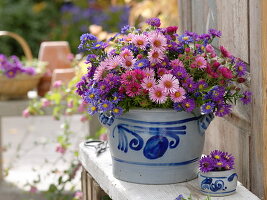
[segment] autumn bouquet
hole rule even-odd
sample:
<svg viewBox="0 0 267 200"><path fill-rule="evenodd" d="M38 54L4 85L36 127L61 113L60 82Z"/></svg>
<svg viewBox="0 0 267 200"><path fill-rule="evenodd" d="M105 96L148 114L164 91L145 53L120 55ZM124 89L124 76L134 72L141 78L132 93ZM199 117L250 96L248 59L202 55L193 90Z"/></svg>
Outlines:
<svg viewBox="0 0 267 200"><path fill-rule="evenodd" d="M141 108L145 109L160 108L169 108L179 111L191 112L196 108L200 108L202 114L214 113L217 116L221 117L230 113L233 105L237 100L241 100L245 105L251 101L251 92L245 90L244 84L247 80L247 67L245 63L238 58L234 57L226 48L222 46L217 50L211 44L215 37L221 37L221 32L213 29L204 34L199 34L187 31L181 34L177 34L177 27L173 26L165 28L160 28L160 20L156 18L147 19L147 27L143 30L128 26L123 27L120 33L116 35L108 41L98 41L94 35L86 33L81 36L79 48L86 56L86 62L88 65L88 70L77 85L77 92L89 106L89 113L92 115L96 113L107 113L114 116L118 116L132 108Z"/></svg>

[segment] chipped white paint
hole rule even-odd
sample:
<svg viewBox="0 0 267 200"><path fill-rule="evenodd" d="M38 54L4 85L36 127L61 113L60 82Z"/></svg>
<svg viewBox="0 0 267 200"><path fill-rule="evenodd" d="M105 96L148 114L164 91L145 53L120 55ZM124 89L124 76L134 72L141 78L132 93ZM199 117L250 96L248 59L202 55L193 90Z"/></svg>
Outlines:
<svg viewBox="0 0 267 200"><path fill-rule="evenodd" d="M173 200L181 194L189 197L190 193L194 199L202 200L206 198L199 192L197 184L197 179L188 182L175 184L165 185L149 185L137 184L121 181L113 177L112 172L112 167L111 158L109 150L96 156L94 148L90 147L85 147L83 143L80 144L80 160L83 166L91 175L105 192L114 200ZM212 200L258 200L260 199L250 192L243 186L238 182L237 191L235 194L229 196L221 197L212 197Z"/></svg>

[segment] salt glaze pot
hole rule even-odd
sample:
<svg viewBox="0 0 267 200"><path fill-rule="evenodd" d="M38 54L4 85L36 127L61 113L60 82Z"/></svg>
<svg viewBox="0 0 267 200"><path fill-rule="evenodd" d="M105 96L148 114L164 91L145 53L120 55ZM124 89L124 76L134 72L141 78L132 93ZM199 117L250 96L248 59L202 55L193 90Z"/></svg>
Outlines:
<svg viewBox="0 0 267 200"><path fill-rule="evenodd" d="M201 172L199 173L198 178L199 187L201 192L206 195L213 196L224 196L233 194L236 190L237 182L238 177L234 169L230 170L222 171L213 171L205 173Z"/></svg>
<svg viewBox="0 0 267 200"><path fill-rule="evenodd" d="M202 154L205 136L204 133L213 118L213 114L205 115L201 115L200 113L178 112L171 109L153 109L149 110L139 109L135 109L128 112L117 118L103 114L99 115L99 121L109 129L109 140L110 150L112 158L113 172L114 177L118 179L130 182L146 184L168 184L187 181L197 177L198 169L198 162Z"/></svg>

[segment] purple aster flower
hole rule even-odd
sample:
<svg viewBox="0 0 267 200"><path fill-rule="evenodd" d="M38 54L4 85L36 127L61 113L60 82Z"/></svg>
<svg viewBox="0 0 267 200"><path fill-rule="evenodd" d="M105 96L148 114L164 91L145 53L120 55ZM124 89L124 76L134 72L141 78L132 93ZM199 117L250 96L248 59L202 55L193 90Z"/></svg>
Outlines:
<svg viewBox="0 0 267 200"><path fill-rule="evenodd" d="M129 32L127 31L131 28L130 27L129 25L125 25L125 26L121 28L121 34L125 34Z"/></svg>
<svg viewBox="0 0 267 200"><path fill-rule="evenodd" d="M194 32L186 31L185 30L185 35L189 36L193 38L195 41L198 37L198 34Z"/></svg>
<svg viewBox="0 0 267 200"><path fill-rule="evenodd" d="M245 104L251 103L252 99L251 100L252 93L249 91L245 91L243 94L243 96L240 100Z"/></svg>
<svg viewBox="0 0 267 200"><path fill-rule="evenodd" d="M201 106L201 112L205 114L208 114L213 112L215 105L213 102L208 102L204 104Z"/></svg>
<svg viewBox="0 0 267 200"><path fill-rule="evenodd" d="M216 112L215 113L216 116L222 117L230 113L231 111L232 106L227 104L223 104L219 105Z"/></svg>
<svg viewBox="0 0 267 200"><path fill-rule="evenodd" d="M16 68L12 68L8 70L5 72L5 75L9 78L14 78L15 77L17 73L17 69Z"/></svg>
<svg viewBox="0 0 267 200"><path fill-rule="evenodd" d="M180 42L180 43L184 44L188 44L193 42L194 40L192 37L184 34L182 35L180 35L178 39Z"/></svg>
<svg viewBox="0 0 267 200"><path fill-rule="evenodd" d="M202 34L198 36L198 40L209 40L210 39L210 35L208 34Z"/></svg>
<svg viewBox="0 0 267 200"><path fill-rule="evenodd" d="M35 68L31 67L28 67L24 69L23 72L29 75L35 75L36 71L35 72Z"/></svg>
<svg viewBox="0 0 267 200"><path fill-rule="evenodd" d="M216 86L212 88L209 92L210 97L213 101L217 102L215 101L219 102L217 101L222 101L223 97L224 97L225 89L224 87L220 86Z"/></svg>
<svg viewBox="0 0 267 200"><path fill-rule="evenodd" d="M112 110L112 114L115 116L119 116L123 113L123 109L120 107L114 107Z"/></svg>
<svg viewBox="0 0 267 200"><path fill-rule="evenodd" d="M222 159L223 155L223 152L219 150L215 150L211 152L210 155L213 159L218 160Z"/></svg>
<svg viewBox="0 0 267 200"><path fill-rule="evenodd" d="M112 110L114 106L113 106L112 102L111 102L107 100L103 100L98 106L98 109L103 112L106 112Z"/></svg>
<svg viewBox="0 0 267 200"><path fill-rule="evenodd" d="M112 99L112 103L116 104L124 98L123 94L121 94L117 92L115 92L114 94L113 92Z"/></svg>
<svg viewBox="0 0 267 200"><path fill-rule="evenodd" d="M207 82L204 80L200 80L197 82L197 86L199 90L202 90L207 88L208 86Z"/></svg>
<svg viewBox="0 0 267 200"><path fill-rule="evenodd" d="M90 62L98 57L96 56L98 55L92 54L88 54L86 58L86 60Z"/></svg>
<svg viewBox="0 0 267 200"><path fill-rule="evenodd" d="M174 199L176 200L184 200L184 199L183 195L179 195L179 196Z"/></svg>
<svg viewBox="0 0 267 200"><path fill-rule="evenodd" d="M201 158L199 162L199 165L200 171L204 173L212 171L214 168L214 161L211 157L207 156L205 156Z"/></svg>
<svg viewBox="0 0 267 200"><path fill-rule="evenodd" d="M107 43L100 41L98 42L97 42L93 44L92 45L92 49L103 49L107 47L109 45Z"/></svg>
<svg viewBox="0 0 267 200"><path fill-rule="evenodd" d="M182 85L187 91L192 93L193 92L196 90L197 86L197 85L193 80L191 77L190 78L186 78L182 84Z"/></svg>
<svg viewBox="0 0 267 200"><path fill-rule="evenodd" d="M182 103L182 107L183 107L185 111L190 112L194 110L196 106L196 104L194 100L189 98L185 99Z"/></svg>
<svg viewBox="0 0 267 200"><path fill-rule="evenodd" d="M224 166L226 170L229 170L234 168L234 160L235 160L234 156L230 154L227 152L223 152L222 155L222 159L226 161L224 162L225 164Z"/></svg>
<svg viewBox="0 0 267 200"><path fill-rule="evenodd" d="M100 81L99 83L98 81L98 86L96 86L100 89L99 90L100 95L104 95L108 93L110 90L111 89L111 85L106 81Z"/></svg>
<svg viewBox="0 0 267 200"><path fill-rule="evenodd" d="M208 31L211 36L214 37L221 37L222 34L221 31L219 31L215 29L209 29L209 31Z"/></svg>
<svg viewBox="0 0 267 200"><path fill-rule="evenodd" d="M146 22L148 24L152 26L159 27L160 27L161 23L159 18L149 18L151 19L147 19Z"/></svg>
<svg viewBox="0 0 267 200"><path fill-rule="evenodd" d="M96 102L99 98L99 92L97 88L90 88L86 93L85 91L84 99L87 103L91 103Z"/></svg>
<svg viewBox="0 0 267 200"><path fill-rule="evenodd" d="M181 104L179 103L174 103L173 106L174 110L178 111L179 112L184 110Z"/></svg>
<svg viewBox="0 0 267 200"><path fill-rule="evenodd" d="M178 66L179 67L175 67L172 71L172 74L179 79L182 79L187 77L188 75L186 69L184 67Z"/></svg>
<svg viewBox="0 0 267 200"><path fill-rule="evenodd" d="M222 159L216 160L218 159L214 160L215 161L214 165L215 171L223 171L226 164L226 161Z"/></svg>
<svg viewBox="0 0 267 200"><path fill-rule="evenodd" d="M150 64L150 62L146 59L141 59L137 61L136 61L134 65L135 67L135 69L141 69L149 66Z"/></svg>
<svg viewBox="0 0 267 200"><path fill-rule="evenodd" d="M98 112L97 104L93 103L94 104L89 104L88 108L88 112L90 115L94 115L97 111Z"/></svg>
<svg viewBox="0 0 267 200"><path fill-rule="evenodd" d="M234 66L236 70L238 76L244 76L246 73L246 69L247 71L246 67L247 67L245 63L241 61L237 62L235 66Z"/></svg>
<svg viewBox="0 0 267 200"><path fill-rule="evenodd" d="M92 40L93 41L97 40L97 37L91 34L87 33L83 34L82 34L80 38L81 43L83 44L87 42L88 40Z"/></svg>

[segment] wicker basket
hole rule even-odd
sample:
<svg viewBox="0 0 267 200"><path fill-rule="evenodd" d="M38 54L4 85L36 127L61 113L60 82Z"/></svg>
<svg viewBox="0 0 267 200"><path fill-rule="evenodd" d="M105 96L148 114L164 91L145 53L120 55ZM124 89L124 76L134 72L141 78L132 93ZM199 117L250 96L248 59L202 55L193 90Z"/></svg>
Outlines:
<svg viewBox="0 0 267 200"><path fill-rule="evenodd" d="M43 74L28 75L26 74L19 74L14 78L7 78L6 76L0 75L0 98L1 100L14 99L19 99L24 98L27 96L27 92L37 87L39 81ZM20 36L14 33L6 31L0 31L0 36L8 36L14 38L21 46L28 61L31 61L33 57L30 49L28 45L24 39Z"/></svg>

